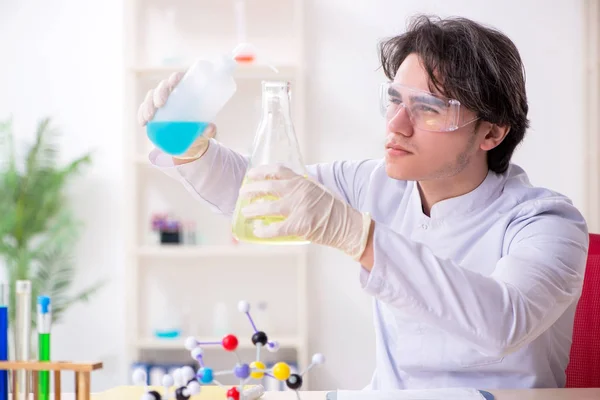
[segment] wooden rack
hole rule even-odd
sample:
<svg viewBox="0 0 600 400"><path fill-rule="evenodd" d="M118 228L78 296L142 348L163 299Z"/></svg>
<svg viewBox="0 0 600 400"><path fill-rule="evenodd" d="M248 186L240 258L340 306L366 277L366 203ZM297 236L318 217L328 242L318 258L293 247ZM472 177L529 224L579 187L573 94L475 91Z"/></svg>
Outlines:
<svg viewBox="0 0 600 400"><path fill-rule="evenodd" d="M40 371L53 371L54 400L61 400L61 372L66 371L72 371L75 375L75 400L90 400L91 395L90 376L92 371L100 369L104 366L101 362L91 363L77 363L62 361L47 362L33 361L0 361L0 370L8 370L12 378L12 388L16 387L16 375L14 372L18 370L24 370L32 372L32 390L35 400L39 400L38 387L38 376Z"/></svg>

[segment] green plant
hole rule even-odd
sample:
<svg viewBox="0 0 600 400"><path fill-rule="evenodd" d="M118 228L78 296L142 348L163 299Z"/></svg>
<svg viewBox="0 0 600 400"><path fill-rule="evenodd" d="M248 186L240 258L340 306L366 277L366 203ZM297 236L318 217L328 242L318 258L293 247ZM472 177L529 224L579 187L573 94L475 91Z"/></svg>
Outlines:
<svg viewBox="0 0 600 400"><path fill-rule="evenodd" d="M60 132L52 128L48 117L39 121L33 142L28 145L22 160L18 155L13 129L12 118L0 124L0 258L4 260L10 291L10 304L15 305L14 287L17 280L30 280L32 285L32 326L35 327L36 299L38 295L47 295L51 297L54 323L60 321L65 311L73 304L86 301L102 287L103 283L99 282L71 294L76 271L72 253L83 226L74 216L68 202L65 190L70 179L80 172L83 167L91 163L91 154L86 154L62 167L58 165L59 150L57 142ZM14 307L10 307L10 323L14 321Z"/></svg>

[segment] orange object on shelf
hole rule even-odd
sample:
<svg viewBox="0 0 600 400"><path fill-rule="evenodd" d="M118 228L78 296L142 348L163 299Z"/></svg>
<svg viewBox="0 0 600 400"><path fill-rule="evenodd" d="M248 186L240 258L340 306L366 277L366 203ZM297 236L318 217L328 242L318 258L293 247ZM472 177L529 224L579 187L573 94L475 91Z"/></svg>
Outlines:
<svg viewBox="0 0 600 400"><path fill-rule="evenodd" d="M235 58L236 61L242 63L247 63L254 62L255 60L255 56L251 54L247 55L243 55L236 55Z"/></svg>

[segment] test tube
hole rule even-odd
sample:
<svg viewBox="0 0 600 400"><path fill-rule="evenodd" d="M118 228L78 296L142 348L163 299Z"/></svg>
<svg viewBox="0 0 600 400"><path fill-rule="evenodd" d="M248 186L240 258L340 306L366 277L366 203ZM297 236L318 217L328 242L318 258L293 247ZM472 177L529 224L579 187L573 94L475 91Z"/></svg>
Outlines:
<svg viewBox="0 0 600 400"><path fill-rule="evenodd" d="M38 359L42 362L49 362L51 358L50 350L51 344L52 307L50 297L46 296L38 296L37 311L38 320L37 324L38 338ZM33 390L38 390L38 400L50 400L50 375L49 371L40 371L38 381L38 388L33 387Z"/></svg>
<svg viewBox="0 0 600 400"><path fill-rule="evenodd" d="M21 280L16 282L16 303L15 326L16 330L15 335L15 356L17 361L30 361L31 329L31 282L27 280ZM15 370L16 378L14 381L15 385L13 389L13 398L16 400L28 400L30 391L30 372L23 370Z"/></svg>
<svg viewBox="0 0 600 400"><path fill-rule="evenodd" d="M9 304L9 285L6 283L0 283L0 361L8 361L9 357L8 350L9 324L8 326L9 318L8 310ZM8 400L9 387L8 374L8 370L0 370L0 400Z"/></svg>

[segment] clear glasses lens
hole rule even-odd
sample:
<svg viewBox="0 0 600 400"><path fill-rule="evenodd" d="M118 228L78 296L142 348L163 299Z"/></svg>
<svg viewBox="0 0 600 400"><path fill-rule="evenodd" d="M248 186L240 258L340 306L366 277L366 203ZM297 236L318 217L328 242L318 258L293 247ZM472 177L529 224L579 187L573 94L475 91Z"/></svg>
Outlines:
<svg viewBox="0 0 600 400"><path fill-rule="evenodd" d="M402 85L394 83L386 83L381 86L380 98L382 115L389 120L393 118L402 110L406 111L413 124L420 129L432 131L450 131L456 129L459 119L460 105L456 100L446 99L442 97L434 95L428 92L415 89Z"/></svg>

